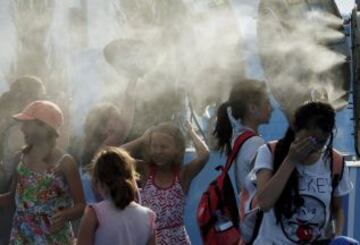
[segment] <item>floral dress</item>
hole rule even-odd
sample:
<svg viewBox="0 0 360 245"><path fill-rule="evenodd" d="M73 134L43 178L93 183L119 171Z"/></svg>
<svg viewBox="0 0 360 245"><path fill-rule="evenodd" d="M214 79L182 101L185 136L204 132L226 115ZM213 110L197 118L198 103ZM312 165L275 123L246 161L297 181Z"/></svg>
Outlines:
<svg viewBox="0 0 360 245"><path fill-rule="evenodd" d="M15 197L16 207L11 234L10 244L22 245L33 244L43 244L60 245L73 244L75 239L70 221L58 232L50 234L50 217L60 210L69 208L74 204L70 194L69 187L63 176L57 176L53 167L44 172L39 172L32 170L25 165L22 158L17 168L17 183ZM63 156L59 162L65 158Z"/></svg>

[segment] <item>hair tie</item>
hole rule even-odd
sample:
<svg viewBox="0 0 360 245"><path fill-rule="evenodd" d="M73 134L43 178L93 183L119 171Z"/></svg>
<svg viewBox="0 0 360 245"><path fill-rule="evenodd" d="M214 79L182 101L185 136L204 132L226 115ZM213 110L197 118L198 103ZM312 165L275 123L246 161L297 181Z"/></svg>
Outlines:
<svg viewBox="0 0 360 245"><path fill-rule="evenodd" d="M241 119L236 119L233 117L232 110L231 106L228 106L227 109L227 113L231 126L235 132L239 132L241 131L243 127L241 121Z"/></svg>

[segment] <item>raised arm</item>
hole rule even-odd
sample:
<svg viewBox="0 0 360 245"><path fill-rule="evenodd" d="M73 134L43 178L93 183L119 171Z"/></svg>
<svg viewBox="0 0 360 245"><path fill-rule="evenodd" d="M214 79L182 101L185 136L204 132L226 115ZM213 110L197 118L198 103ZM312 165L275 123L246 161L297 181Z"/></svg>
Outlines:
<svg viewBox="0 0 360 245"><path fill-rule="evenodd" d="M304 138L293 142L290 147L288 154L274 175L272 170L266 169L260 169L257 174L257 184L258 202L260 207L263 211L267 211L271 209L275 204L283 191L288 180L295 168L296 164L300 162L306 158L313 148L311 141L310 144L308 138ZM261 154L259 151L257 161L261 160L259 154ZM259 165L256 162L255 165Z"/></svg>
<svg viewBox="0 0 360 245"><path fill-rule="evenodd" d="M128 82L127 86L124 93L123 99L118 101L121 101L121 105L119 106L120 110L120 115L117 115L116 118L111 119L109 136L107 138L104 143L109 146L116 146L120 145L125 141L129 134L132 127L134 117L135 107L136 93L136 89L137 79Z"/></svg>
<svg viewBox="0 0 360 245"><path fill-rule="evenodd" d="M283 191L287 182L295 167L295 165L290 159L285 159L277 171L274 176L272 171L267 169L261 169L257 174L258 202L260 207L264 212L269 211L273 207Z"/></svg>
<svg viewBox="0 0 360 245"><path fill-rule="evenodd" d="M190 137L194 145L196 151L197 157L183 167L181 173L181 180L183 189L186 194L190 186L191 182L195 177L203 168L207 162L209 158L209 150L205 142L198 136L193 128L189 122L187 122L187 130Z"/></svg>
<svg viewBox="0 0 360 245"><path fill-rule="evenodd" d="M148 128L143 135L136 139L120 146L120 147L128 152L132 155L135 152L142 149L146 144L149 144L150 140L150 135L153 128L153 127Z"/></svg>

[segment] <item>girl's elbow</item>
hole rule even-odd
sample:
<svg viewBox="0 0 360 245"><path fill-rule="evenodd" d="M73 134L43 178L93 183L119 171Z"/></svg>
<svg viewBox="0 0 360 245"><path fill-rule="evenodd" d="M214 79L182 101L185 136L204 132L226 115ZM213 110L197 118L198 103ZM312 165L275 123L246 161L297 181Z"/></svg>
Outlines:
<svg viewBox="0 0 360 245"><path fill-rule="evenodd" d="M82 200L80 203L79 201L76 205L78 215L76 216L81 216L79 217L83 216L85 209L86 205L85 201L83 202Z"/></svg>
<svg viewBox="0 0 360 245"><path fill-rule="evenodd" d="M203 153L200 157L200 160L205 163L207 163L209 161L210 157L210 153L207 149L207 151Z"/></svg>
<svg viewBox="0 0 360 245"><path fill-rule="evenodd" d="M259 208L264 212L266 212L270 211L273 206L267 201L266 197L265 197L261 194L259 195L258 195L257 199Z"/></svg>
<svg viewBox="0 0 360 245"><path fill-rule="evenodd" d="M272 207L269 205L268 204L259 202L259 206L260 210L264 211L262 212L267 212L271 210Z"/></svg>
<svg viewBox="0 0 360 245"><path fill-rule="evenodd" d="M86 203L85 202L81 202L80 204L79 202L79 208L81 211L81 213L83 213L85 209L86 205Z"/></svg>

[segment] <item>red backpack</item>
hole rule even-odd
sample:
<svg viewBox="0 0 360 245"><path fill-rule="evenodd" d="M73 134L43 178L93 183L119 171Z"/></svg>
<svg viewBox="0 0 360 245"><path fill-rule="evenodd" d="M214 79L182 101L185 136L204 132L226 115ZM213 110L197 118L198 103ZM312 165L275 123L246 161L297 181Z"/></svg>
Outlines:
<svg viewBox="0 0 360 245"><path fill-rule="evenodd" d="M206 191L203 193L199 203L197 214L197 219L201 234L204 245L230 245L237 244L241 238L239 227L239 216L234 189L230 178L228 172L232 165L241 147L247 139L248 139L256 135L250 131L244 131L236 140L232 150L227 159L225 167L219 166L215 169L221 172L217 178L210 183Z"/></svg>

